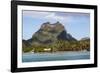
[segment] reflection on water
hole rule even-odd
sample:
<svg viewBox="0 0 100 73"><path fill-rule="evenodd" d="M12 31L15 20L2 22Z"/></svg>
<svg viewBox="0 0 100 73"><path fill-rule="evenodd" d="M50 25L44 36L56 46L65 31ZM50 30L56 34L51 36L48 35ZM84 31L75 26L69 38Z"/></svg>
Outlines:
<svg viewBox="0 0 100 73"><path fill-rule="evenodd" d="M65 60L77 60L86 59L90 59L90 52L88 51L79 51L77 52L63 52L49 53L23 53L22 58L22 62L33 62L46 61L52 61Z"/></svg>

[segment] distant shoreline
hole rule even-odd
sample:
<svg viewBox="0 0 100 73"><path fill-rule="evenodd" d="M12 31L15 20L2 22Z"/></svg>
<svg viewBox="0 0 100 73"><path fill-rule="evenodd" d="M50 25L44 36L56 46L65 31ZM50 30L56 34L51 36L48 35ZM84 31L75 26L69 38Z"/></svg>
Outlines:
<svg viewBox="0 0 100 73"><path fill-rule="evenodd" d="M47 53L48 54L61 53L68 52L72 53L70 52L91 52L89 51L59 51L55 52L34 52L33 54L45 54ZM24 52L21 54L29 54L30 53L31 55L32 53L33 52L28 52L24 53Z"/></svg>

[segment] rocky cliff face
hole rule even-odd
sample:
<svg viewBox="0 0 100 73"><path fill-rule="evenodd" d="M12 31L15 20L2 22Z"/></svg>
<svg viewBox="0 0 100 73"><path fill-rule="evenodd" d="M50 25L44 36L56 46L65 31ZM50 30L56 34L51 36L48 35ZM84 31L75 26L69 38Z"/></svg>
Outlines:
<svg viewBox="0 0 100 73"><path fill-rule="evenodd" d="M33 34L32 38L31 38L28 40L26 41L28 42L32 45L35 44L52 44L56 42L58 40L72 41L76 41L77 40L68 33L67 32L64 27L63 24L62 24L59 22L53 23L55 24L51 24L48 22L45 23L43 23L38 31L34 34Z"/></svg>

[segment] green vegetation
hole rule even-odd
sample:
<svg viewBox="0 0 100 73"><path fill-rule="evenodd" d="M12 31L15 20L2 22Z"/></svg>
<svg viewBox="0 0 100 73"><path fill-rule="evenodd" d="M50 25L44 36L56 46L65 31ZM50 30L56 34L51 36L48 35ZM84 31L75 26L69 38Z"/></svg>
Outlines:
<svg viewBox="0 0 100 73"><path fill-rule="evenodd" d="M53 44L47 45L43 44L45 45L41 44L42 45L38 44L40 45L34 45L29 48L25 47L27 48L23 48L23 52L30 52L34 50L35 53L42 52L52 52L65 51L85 51L83 50L88 51L90 51L90 40L86 40L74 41L69 41L59 40L57 41ZM45 49L49 49L50 50L45 50Z"/></svg>
<svg viewBox="0 0 100 73"><path fill-rule="evenodd" d="M25 47L27 48L23 48L23 52L31 52L29 51L34 50L30 47Z"/></svg>
<svg viewBox="0 0 100 73"><path fill-rule="evenodd" d="M58 41L57 43L58 47L57 47L59 51L80 51L85 50L89 51L90 49L90 42L86 40L82 41L68 41L70 42L66 41Z"/></svg>

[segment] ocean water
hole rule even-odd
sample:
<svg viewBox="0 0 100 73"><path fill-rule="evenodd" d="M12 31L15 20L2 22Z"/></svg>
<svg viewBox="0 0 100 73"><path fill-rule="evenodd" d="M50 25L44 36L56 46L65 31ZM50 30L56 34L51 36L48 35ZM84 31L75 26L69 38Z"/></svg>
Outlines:
<svg viewBox="0 0 100 73"><path fill-rule="evenodd" d="M53 61L66 60L77 60L86 59L90 59L90 52L88 51L79 51L77 52L63 52L49 53L23 53L22 56L22 62L35 62L48 61Z"/></svg>

